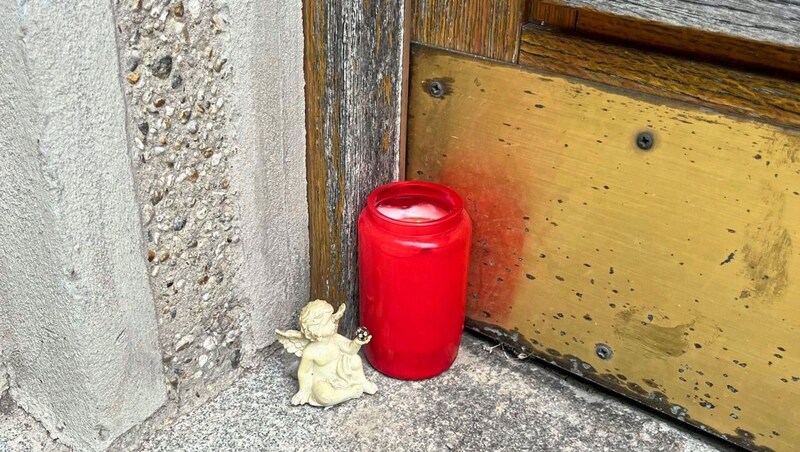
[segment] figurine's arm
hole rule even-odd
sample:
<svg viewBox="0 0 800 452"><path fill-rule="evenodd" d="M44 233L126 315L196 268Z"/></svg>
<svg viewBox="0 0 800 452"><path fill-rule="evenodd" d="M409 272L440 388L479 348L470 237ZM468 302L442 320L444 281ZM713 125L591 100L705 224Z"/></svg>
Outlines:
<svg viewBox="0 0 800 452"><path fill-rule="evenodd" d="M312 375L313 359L306 353L301 359L297 374L299 386L299 390L291 400L292 405L300 405L308 402L311 394L313 381L312 380Z"/></svg>
<svg viewBox="0 0 800 452"><path fill-rule="evenodd" d="M356 338L352 340L348 339L345 337L337 334L336 341L337 339L337 344L342 352L350 355L354 355L358 353L362 345L364 345L371 340L371 335L363 340Z"/></svg>

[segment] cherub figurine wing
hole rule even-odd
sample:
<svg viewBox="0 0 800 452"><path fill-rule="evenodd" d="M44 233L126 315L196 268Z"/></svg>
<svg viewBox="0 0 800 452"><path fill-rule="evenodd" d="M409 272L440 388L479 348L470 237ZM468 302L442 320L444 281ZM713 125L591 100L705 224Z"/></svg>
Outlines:
<svg viewBox="0 0 800 452"><path fill-rule="evenodd" d="M287 352L292 353L301 358L304 349L310 341L299 331L293 330L285 330L287 331L276 330L277 339L285 348Z"/></svg>

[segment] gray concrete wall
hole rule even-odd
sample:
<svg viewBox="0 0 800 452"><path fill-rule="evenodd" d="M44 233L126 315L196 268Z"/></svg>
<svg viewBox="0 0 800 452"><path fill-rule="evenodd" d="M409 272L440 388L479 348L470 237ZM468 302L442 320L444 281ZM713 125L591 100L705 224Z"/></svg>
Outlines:
<svg viewBox="0 0 800 452"><path fill-rule="evenodd" d="M197 0L165 1L119 2L116 8L121 57L138 192L145 231L148 265L157 308L161 348L164 352L164 370L169 386L170 409L182 413L204 402L232 380L242 367L258 364L257 351L274 341L274 329L285 324L308 297L308 241L305 169L302 14L300 1Z"/></svg>
<svg viewBox="0 0 800 452"><path fill-rule="evenodd" d="M259 365L259 350L272 342L275 327L285 327L308 298L308 226L306 197L303 86L303 46L301 0L137 0L48 2L37 0L26 2L4 2L0 7L0 164L0 247L7 256L0 261L0 386L9 381L11 397L54 437L79 449L130 448L144 435L208 400L235 379L243 367Z"/></svg>
<svg viewBox="0 0 800 452"><path fill-rule="evenodd" d="M125 129L125 111L118 74L111 4L86 1L7 3L0 4L0 176L0 275L0 347L8 372L11 398L44 425L52 437L83 450L102 450L116 436L144 420L165 401L165 390L157 343L153 301L148 284Z"/></svg>

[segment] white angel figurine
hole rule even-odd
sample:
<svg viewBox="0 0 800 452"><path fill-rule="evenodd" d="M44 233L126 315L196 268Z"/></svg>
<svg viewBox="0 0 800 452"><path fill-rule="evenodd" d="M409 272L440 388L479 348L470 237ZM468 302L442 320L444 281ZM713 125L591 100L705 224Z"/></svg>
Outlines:
<svg viewBox="0 0 800 452"><path fill-rule="evenodd" d="M364 328L360 328L355 339L351 340L337 334L338 324L346 309L343 303L335 313L330 304L323 300L316 300L307 304L300 313L301 331L291 330L284 331L276 330L277 338L289 353L293 353L301 358L297 374L300 389L291 399L292 405L301 405L307 403L314 406L332 406L351 399L360 397L363 393L374 394L377 390L376 385L365 378L361 358L358 354L360 348L372 339Z"/></svg>

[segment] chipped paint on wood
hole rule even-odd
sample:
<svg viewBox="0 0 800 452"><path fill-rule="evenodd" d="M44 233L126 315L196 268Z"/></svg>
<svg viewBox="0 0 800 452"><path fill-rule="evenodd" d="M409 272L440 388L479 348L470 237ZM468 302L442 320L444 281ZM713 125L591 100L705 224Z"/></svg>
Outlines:
<svg viewBox="0 0 800 452"><path fill-rule="evenodd" d="M797 132L576 81L417 46L411 64L407 178L434 180L453 186L464 198L475 225L475 238L468 304L470 324L481 331L750 449L788 450L800 440L800 411L786 409L785 401L800 397L800 316L792 301L800 298L800 255L792 245L800 239L800 163L794 150L800 149L800 136ZM655 147L641 152L633 140L642 129L654 132ZM448 96L432 97L424 87L429 80L448 80ZM604 360L595 353L596 344L606 344L614 353Z"/></svg>
<svg viewBox="0 0 800 452"><path fill-rule="evenodd" d="M643 353L647 353L652 357L658 358L663 356L678 357L686 353L690 347L688 336L695 322L693 320L678 324L669 314L660 312L656 306L649 309L634 308L621 311L614 318L614 333L622 341L634 340L639 342Z"/></svg>

